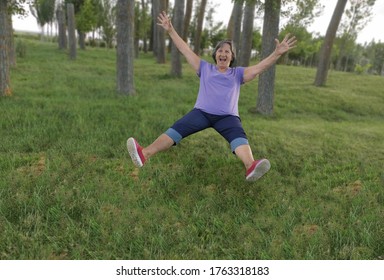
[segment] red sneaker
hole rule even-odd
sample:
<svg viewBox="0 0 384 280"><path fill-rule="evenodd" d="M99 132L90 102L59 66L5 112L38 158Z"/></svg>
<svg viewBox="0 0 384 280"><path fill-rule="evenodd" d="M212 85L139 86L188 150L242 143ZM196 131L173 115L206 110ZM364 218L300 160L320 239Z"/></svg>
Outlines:
<svg viewBox="0 0 384 280"><path fill-rule="evenodd" d="M261 177L266 173L268 172L271 166L269 161L266 159L260 159L262 160L257 160L253 162L252 166L247 170L246 175L246 180L249 181L255 181Z"/></svg>
<svg viewBox="0 0 384 280"><path fill-rule="evenodd" d="M146 160L142 152L142 148L135 139L131 137L127 141L127 148L130 156L134 164L138 167L142 167L144 164Z"/></svg>

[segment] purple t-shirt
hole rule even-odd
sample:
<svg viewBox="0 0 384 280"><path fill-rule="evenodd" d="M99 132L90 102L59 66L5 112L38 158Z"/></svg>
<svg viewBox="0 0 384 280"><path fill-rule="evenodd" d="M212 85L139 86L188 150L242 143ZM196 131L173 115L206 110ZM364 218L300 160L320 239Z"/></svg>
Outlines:
<svg viewBox="0 0 384 280"><path fill-rule="evenodd" d="M225 73L222 73L217 70L216 66L201 59L199 71L196 73L200 78L200 87L196 102L194 107L208 113L218 115L230 115L239 116L238 109L238 103L240 92L240 87L243 83L244 67L229 68Z"/></svg>

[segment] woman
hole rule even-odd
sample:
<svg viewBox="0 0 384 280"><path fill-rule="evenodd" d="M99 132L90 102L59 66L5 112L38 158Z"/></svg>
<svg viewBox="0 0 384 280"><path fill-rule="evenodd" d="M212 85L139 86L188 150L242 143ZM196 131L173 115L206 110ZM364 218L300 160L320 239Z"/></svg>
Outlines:
<svg viewBox="0 0 384 280"><path fill-rule="evenodd" d="M276 39L276 47L273 53L258 64L248 67L231 67L235 59L234 47L230 40L221 41L216 47L212 56L216 64L211 64L203 60L191 50L174 29L168 16L164 12L159 15L157 24L163 27L167 32L175 45L196 72L200 79L200 87L196 103L193 110L189 112L164 133L157 138L152 144L142 148L134 138L128 138L127 143L127 148L134 164L138 167L142 167L147 159L159 152L166 150L177 144L184 138L192 134L210 127L214 128L218 132L228 141L234 154L242 161L245 167L247 181L254 181L264 175L270 168L270 162L266 159L254 160L250 146L240 120L238 110L238 102L240 91L240 85L253 80L262 72L274 64L280 56L295 46L296 42L295 37L286 36L281 43Z"/></svg>

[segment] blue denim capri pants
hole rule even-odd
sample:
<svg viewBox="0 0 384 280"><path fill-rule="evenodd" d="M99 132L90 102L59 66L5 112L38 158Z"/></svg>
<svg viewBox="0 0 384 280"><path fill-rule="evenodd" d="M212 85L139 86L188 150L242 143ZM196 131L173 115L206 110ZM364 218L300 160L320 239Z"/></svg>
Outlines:
<svg viewBox="0 0 384 280"><path fill-rule="evenodd" d="M207 113L199 109L195 108L174 123L172 127L168 129L165 133L167 135L174 141L175 145L179 143L183 138L208 128L213 128L229 142L232 152L234 152L236 148L242 145L248 145L248 142L246 134L242 126L240 118L238 116L228 115L215 115Z"/></svg>

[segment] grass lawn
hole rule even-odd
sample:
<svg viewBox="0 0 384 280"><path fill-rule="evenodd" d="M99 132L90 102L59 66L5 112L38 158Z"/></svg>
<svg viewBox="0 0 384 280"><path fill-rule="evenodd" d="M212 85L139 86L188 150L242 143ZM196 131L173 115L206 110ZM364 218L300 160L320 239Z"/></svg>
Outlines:
<svg viewBox="0 0 384 280"><path fill-rule="evenodd" d="M95 49L79 51L77 61L70 61L66 53L58 50L56 45L27 39L21 39L27 46L27 56L19 59L12 73L13 96L0 99L0 259L310 259L384 259L384 169L384 78L330 71L326 88L313 87L315 69L278 65L277 70L274 115L266 118L249 112L256 105L257 81L243 85L239 105L241 118L256 158L267 157L271 162L272 170L256 183L245 182L245 171L240 161L230 153L229 145L212 128L191 136L172 149L154 157L140 170L133 166L126 150L126 138L133 136L146 146L193 107L198 89L198 78L185 63L182 79L169 78L170 63L158 66L151 54L142 55L135 62L135 86L138 94L132 97L118 96L115 90L115 50Z"/></svg>

